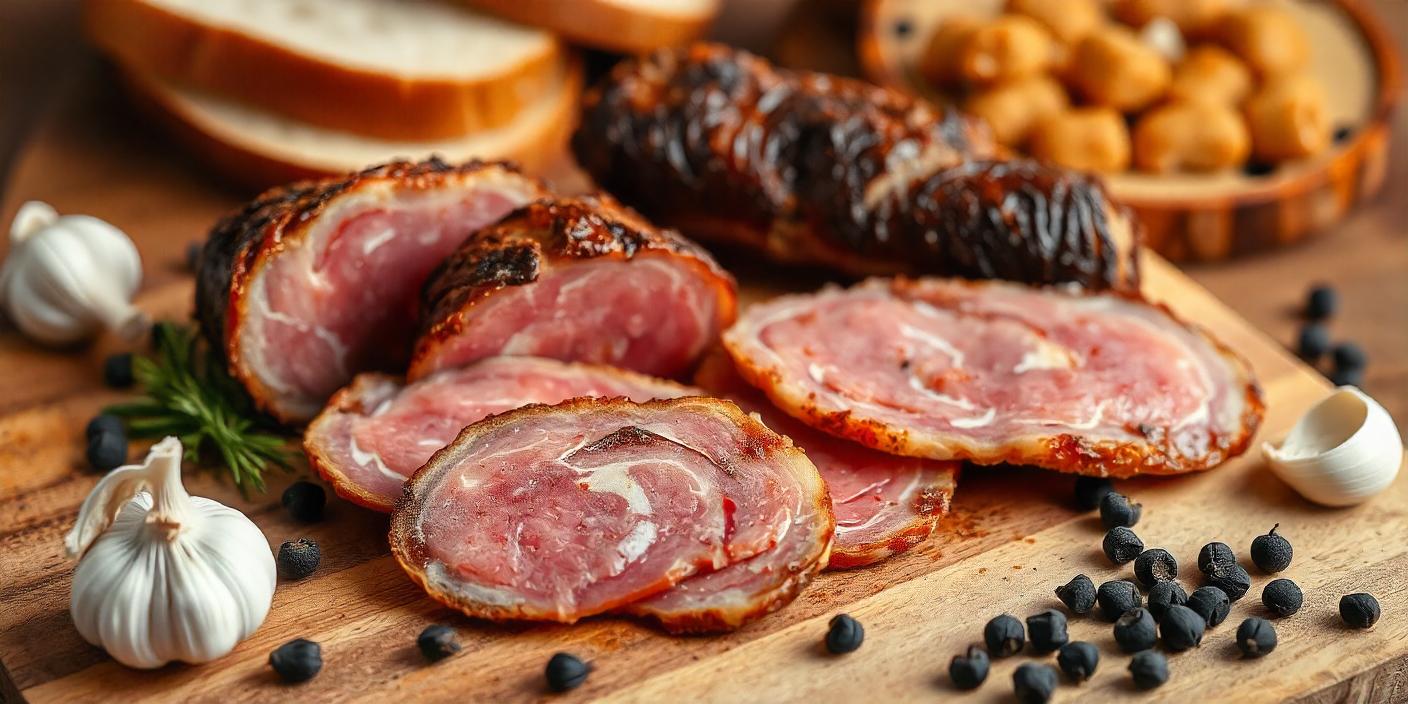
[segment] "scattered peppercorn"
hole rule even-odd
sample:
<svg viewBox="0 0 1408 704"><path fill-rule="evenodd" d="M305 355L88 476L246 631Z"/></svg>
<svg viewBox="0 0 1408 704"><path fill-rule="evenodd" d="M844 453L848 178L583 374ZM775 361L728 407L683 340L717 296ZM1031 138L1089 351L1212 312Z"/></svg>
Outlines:
<svg viewBox="0 0 1408 704"><path fill-rule="evenodd" d="M1097 593L1097 600L1100 606L1102 614L1107 620L1114 621L1129 610L1142 606L1142 598L1135 584L1127 580L1113 580L1101 584Z"/></svg>
<svg viewBox="0 0 1408 704"><path fill-rule="evenodd" d="M1129 528L1124 526L1116 526L1107 532L1102 543L1103 550L1108 559L1115 565L1123 565L1135 559L1144 549L1143 541Z"/></svg>
<svg viewBox="0 0 1408 704"><path fill-rule="evenodd" d="M1342 621L1347 625L1354 628L1366 629L1372 627L1381 616L1381 607L1376 598L1367 593L1356 593L1341 597L1339 605L1339 611Z"/></svg>
<svg viewBox="0 0 1408 704"><path fill-rule="evenodd" d="M1332 351L1332 359L1336 370L1364 370L1367 365L1367 356L1361 347L1352 342L1344 342L1335 346Z"/></svg>
<svg viewBox="0 0 1408 704"><path fill-rule="evenodd" d="M1079 574L1066 584L1056 588L1055 592L1058 597L1073 613L1080 614L1088 613L1096 604L1096 589L1091 579L1083 574Z"/></svg>
<svg viewBox="0 0 1408 704"><path fill-rule="evenodd" d="M1335 143L1341 143L1353 136L1354 130L1352 126L1348 125L1341 125L1334 130L1332 137Z"/></svg>
<svg viewBox="0 0 1408 704"><path fill-rule="evenodd" d="M302 579L312 574L318 567L321 557L320 549L316 542L306 538L301 538L295 541L287 541L281 544L278 553L277 565L279 577L288 580L295 580Z"/></svg>
<svg viewBox="0 0 1408 704"><path fill-rule="evenodd" d="M1020 651L1025 644L1025 634L1022 623L1012 615L1002 614L990 620L986 625L984 631L984 639L988 652L994 657L1002 658L1010 656Z"/></svg>
<svg viewBox="0 0 1408 704"><path fill-rule="evenodd" d="M1074 491L1076 504L1082 510L1088 511L1099 508L1103 497L1113 492L1112 482L1106 478L1081 476L1076 478Z"/></svg>
<svg viewBox="0 0 1408 704"><path fill-rule="evenodd" d="M853 652L861 646L864 638L864 629L858 621L846 614L839 614L830 619L828 632L825 638L825 647L831 654L843 654Z"/></svg>
<svg viewBox="0 0 1408 704"><path fill-rule="evenodd" d="M1135 654L1132 658L1128 667L1136 687L1142 690L1152 690L1162 685L1170 678L1166 656L1154 650L1146 650Z"/></svg>
<svg viewBox="0 0 1408 704"><path fill-rule="evenodd" d="M1271 581L1263 588L1262 601L1265 607L1280 616L1288 616L1298 612L1303 603L1303 592L1291 579L1280 578Z"/></svg>
<svg viewBox="0 0 1408 704"><path fill-rule="evenodd" d="M125 431L120 424L116 427L105 427L94 434L88 435L85 456L88 462L95 470L107 472L126 463L128 451L128 443Z"/></svg>
<svg viewBox="0 0 1408 704"><path fill-rule="evenodd" d="M898 37L906 37L912 32L913 26L908 20L901 19L895 23L894 28L895 35Z"/></svg>
<svg viewBox="0 0 1408 704"><path fill-rule="evenodd" d="M949 666L949 675L955 686L964 690L972 690L981 685L987 678L990 664L988 654L974 644L968 648L966 655L955 655L952 659Z"/></svg>
<svg viewBox="0 0 1408 704"><path fill-rule="evenodd" d="M1216 571L1230 567L1237 563L1236 556L1227 544L1220 542L1212 542L1203 546L1199 552L1198 564L1200 571L1210 576Z"/></svg>
<svg viewBox="0 0 1408 704"><path fill-rule="evenodd" d="M1253 563L1261 570L1268 573L1275 573L1285 570L1292 563L1293 551L1291 543L1283 536L1277 533L1279 522L1267 534L1256 537L1251 544L1251 555Z"/></svg>
<svg viewBox="0 0 1408 704"><path fill-rule="evenodd" d="M1107 530L1118 526L1132 527L1138 523L1142 512L1142 504L1129 502L1128 497L1113 491L1102 497L1100 505L1100 514L1102 523Z"/></svg>
<svg viewBox="0 0 1408 704"><path fill-rule="evenodd" d="M1161 619L1169 606L1186 604L1188 600L1188 595L1178 582L1170 580L1155 583L1148 591L1147 600L1148 608L1156 621Z"/></svg>
<svg viewBox="0 0 1408 704"><path fill-rule="evenodd" d="M1013 675L1014 690L1018 701L1022 704L1044 704L1050 700L1057 686L1057 675L1054 669L1047 665L1036 663L1024 663L1017 668Z"/></svg>
<svg viewBox="0 0 1408 704"><path fill-rule="evenodd" d="M1236 636L1236 643L1243 656L1249 658L1259 658L1273 651L1277 644L1277 635L1274 628L1270 622L1262 618L1256 617L1249 617L1240 624Z"/></svg>
<svg viewBox="0 0 1408 704"><path fill-rule="evenodd" d="M1175 579L1178 574L1178 565L1176 559L1166 550L1159 548L1144 550L1134 561L1134 571L1139 583L1148 588L1158 583Z"/></svg>
<svg viewBox="0 0 1408 704"><path fill-rule="evenodd" d="M1328 377L1331 382L1334 386L1362 386L1364 381L1364 369L1337 369L1331 371Z"/></svg>
<svg viewBox="0 0 1408 704"><path fill-rule="evenodd" d="M1241 599L1249 591L1251 584L1251 577L1244 568L1236 563L1228 567L1216 570L1207 577L1208 584L1217 587L1227 594L1230 601L1235 602Z"/></svg>
<svg viewBox="0 0 1408 704"><path fill-rule="evenodd" d="M1298 356L1307 363L1314 364L1331 350L1332 344L1329 331L1323 324L1312 322L1303 326L1298 333L1296 351Z"/></svg>
<svg viewBox="0 0 1408 704"><path fill-rule="evenodd" d="M1164 647L1176 652L1189 649L1199 645L1205 632L1206 622L1199 614L1186 606L1174 605L1167 610L1163 619L1159 624L1159 630Z"/></svg>
<svg viewBox="0 0 1408 704"><path fill-rule="evenodd" d="M1038 654L1046 654L1056 650L1068 642L1067 625L1067 619L1063 613L1054 609L1050 609L1026 618L1027 631L1033 651Z"/></svg>
<svg viewBox="0 0 1408 704"><path fill-rule="evenodd" d="M1196 589L1188 598L1186 606L1200 615L1208 627L1213 627L1222 623L1229 614L1231 601L1225 592L1215 586L1208 585Z"/></svg>
<svg viewBox="0 0 1408 704"><path fill-rule="evenodd" d="M290 641L276 648L269 656L269 663L273 670L287 683L298 683L308 681L318 674L322 666L321 649L318 643L301 638Z"/></svg>
<svg viewBox="0 0 1408 704"><path fill-rule="evenodd" d="M1329 284L1319 283L1312 286L1308 291L1304 309L1304 315L1307 319L1318 321L1327 319L1335 314L1337 306L1337 293Z"/></svg>
<svg viewBox="0 0 1408 704"><path fill-rule="evenodd" d="M1098 648L1091 643L1080 641L1073 641L1061 647L1058 653L1057 660L1058 665L1062 671L1071 680L1078 683L1089 679L1095 672L1098 666L1100 658Z"/></svg>
<svg viewBox="0 0 1408 704"><path fill-rule="evenodd" d="M125 433L125 427L121 419L114 415L104 413L94 417L89 421L85 427L85 438L90 440L97 435L106 432L116 432Z"/></svg>
<svg viewBox="0 0 1408 704"><path fill-rule="evenodd" d="M1152 648L1157 642L1157 635L1155 619L1147 609L1141 608L1135 608L1127 611L1114 623L1113 632L1116 642L1124 652L1133 653Z"/></svg>
<svg viewBox="0 0 1408 704"><path fill-rule="evenodd" d="M297 481L290 485L283 493L281 497L281 504L291 517L298 521L308 523L319 521L323 518L326 501L326 493L322 487L309 481Z"/></svg>
<svg viewBox="0 0 1408 704"><path fill-rule="evenodd" d="M564 692L575 688L584 683L591 671L591 666L577 657L568 653L560 652L553 655L549 660L545 669L545 677L549 689L555 692Z"/></svg>
<svg viewBox="0 0 1408 704"><path fill-rule="evenodd" d="M104 361L103 368L104 383L111 388L118 389L125 389L131 387L135 381L133 370L133 357L131 353L119 353L108 356Z"/></svg>
<svg viewBox="0 0 1408 704"><path fill-rule="evenodd" d="M457 640L455 631L448 626L440 624L432 624L424 629L417 638L417 646L424 657L431 662L439 661L460 651L461 647Z"/></svg>

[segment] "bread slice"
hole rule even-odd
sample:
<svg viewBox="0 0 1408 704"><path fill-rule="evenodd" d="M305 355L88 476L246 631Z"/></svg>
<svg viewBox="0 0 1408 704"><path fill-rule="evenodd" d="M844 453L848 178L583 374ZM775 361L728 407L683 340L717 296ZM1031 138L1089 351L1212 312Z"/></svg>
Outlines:
<svg viewBox="0 0 1408 704"><path fill-rule="evenodd" d="M456 164L473 158L516 161L526 172L539 174L565 154L565 142L575 122L575 112L583 76L579 62L568 59L561 64L552 88L522 110L513 123L452 140L400 141L379 140L311 125L225 99L128 72L124 77L137 103L169 125L177 138L222 173L241 185L259 189L304 178L352 172L373 164L400 159L416 161L435 155Z"/></svg>
<svg viewBox="0 0 1408 704"><path fill-rule="evenodd" d="M719 12L721 0L460 0L467 4L517 22L547 29L586 46L630 53L683 44L703 36Z"/></svg>
<svg viewBox="0 0 1408 704"><path fill-rule="evenodd" d="M157 77L167 82L231 98L322 127L393 140L425 140L451 138L506 126L524 108L554 89L564 49L560 41L545 31L517 25L452 4L415 0L87 0L83 17L87 34L129 72Z"/></svg>

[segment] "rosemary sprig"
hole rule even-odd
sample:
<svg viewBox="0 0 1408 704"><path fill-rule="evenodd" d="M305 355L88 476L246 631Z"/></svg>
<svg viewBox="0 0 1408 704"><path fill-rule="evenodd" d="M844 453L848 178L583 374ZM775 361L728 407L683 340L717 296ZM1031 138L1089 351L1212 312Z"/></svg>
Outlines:
<svg viewBox="0 0 1408 704"><path fill-rule="evenodd" d="M256 412L243 389L226 372L221 361L203 344L190 326L159 322L153 334L157 349L153 357L137 356L133 362L134 376L147 398L138 401L111 406L105 411L124 418L132 437L148 438L172 435L179 437L191 461L200 462L203 451L210 450L229 474L234 484L247 499L251 488L259 492L265 491L263 472L272 465L287 469L290 455L285 438L276 432L276 427Z"/></svg>

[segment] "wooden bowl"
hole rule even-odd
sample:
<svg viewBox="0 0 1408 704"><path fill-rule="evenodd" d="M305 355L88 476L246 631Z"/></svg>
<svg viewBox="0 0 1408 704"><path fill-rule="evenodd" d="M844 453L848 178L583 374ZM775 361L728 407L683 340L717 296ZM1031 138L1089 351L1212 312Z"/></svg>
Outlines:
<svg viewBox="0 0 1408 704"><path fill-rule="evenodd" d="M1136 210L1145 227L1145 244L1172 260L1219 260L1294 243L1337 222L1358 202L1373 195L1382 187L1387 170L1389 123L1399 93L1400 69L1396 53L1379 20L1362 0L1279 0L1302 20L1313 42L1312 72L1330 93L1331 124L1338 130L1347 129L1324 155L1282 165L1269 174L1258 177L1242 173L1151 175L1131 171L1104 177L1114 197ZM857 48L865 74L873 81L941 101L945 99L922 81L915 67L928 39L945 17L955 14L1000 13L1003 0L867 0L862 8Z"/></svg>

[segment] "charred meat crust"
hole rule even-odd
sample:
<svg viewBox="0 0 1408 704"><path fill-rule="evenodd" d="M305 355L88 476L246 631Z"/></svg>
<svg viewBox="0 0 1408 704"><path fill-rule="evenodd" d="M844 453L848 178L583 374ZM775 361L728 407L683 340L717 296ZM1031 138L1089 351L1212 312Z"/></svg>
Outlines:
<svg viewBox="0 0 1408 704"><path fill-rule="evenodd" d="M336 392L329 400L325 408L308 426L302 445L310 467L333 488L338 496L354 504L383 513L389 512L393 507L379 496L370 493L344 475L316 441L325 425L334 421L338 413L365 415L375 410L365 401L368 390L378 384L390 383L403 384L405 379L389 375L374 373L364 373L357 376L350 385Z"/></svg>
<svg viewBox="0 0 1408 704"><path fill-rule="evenodd" d="M406 482L392 514L388 538L393 556L411 578L435 600L470 616L495 620L542 620L552 616L526 610L516 605L495 605L471 601L452 593L438 592L431 586L426 573L428 557L417 519L426 508L423 503L424 492L443 472L457 448L485 434L532 416L566 414L595 409L609 410L622 407L675 410L686 414L713 413L723 415L744 431L745 439L738 453L759 458L773 452L787 457L787 461L805 460L805 453L786 437L776 434L730 401L706 397L689 397L634 403L628 400L580 397L556 405L534 404L500 414L466 427L450 445L440 450ZM813 510L835 530L830 495L820 477L812 469L819 488ZM794 590L788 597L754 616L759 616L785 604L796 594ZM823 564L832 535L830 530L818 560ZM667 590L674 583L664 582L653 593ZM719 627L725 630L742 626L721 623ZM806 582L799 582L795 587L798 592ZM681 632L693 629L682 627Z"/></svg>
<svg viewBox="0 0 1408 704"><path fill-rule="evenodd" d="M572 143L578 161L603 187L657 221L689 228L690 234L762 247L776 258L829 265L853 273L928 273L1040 283L1075 282L1093 289L1137 289L1137 234L1126 213L1108 200L1098 180L1028 161L1004 161L985 129L952 111L943 111L892 90L824 74L778 69L756 56L720 45L698 44L621 63L585 97L582 119Z"/></svg>
<svg viewBox="0 0 1408 704"><path fill-rule="evenodd" d="M703 249L673 230L656 228L605 194L572 198L547 198L530 204L471 236L431 274L423 289L421 337L415 358L421 358L418 350L458 334L464 312L496 291L536 281L544 270L557 262L604 257L627 259L646 255L683 257L729 293L721 324L726 325L735 318L735 281Z"/></svg>
<svg viewBox="0 0 1408 704"><path fill-rule="evenodd" d="M299 182L269 190L222 218L211 231L201 253L196 274L196 315L203 333L213 349L218 350L231 372L245 384L262 408L270 410L270 399L260 398L255 381L247 377L239 367L239 351L234 336L234 330L243 311L245 290L260 259L276 253L285 241L295 241L303 236L307 226L334 198L381 181L396 182L409 188L432 189L453 178L494 169L516 171L516 167L508 162L484 162L475 160L456 166L432 156L421 162L397 161L375 166L347 176Z"/></svg>
<svg viewBox="0 0 1408 704"><path fill-rule="evenodd" d="M841 549L833 548L827 570L840 570L868 566L910 549L927 539L938 527L944 517L949 513L959 471L955 467L940 482L923 488L914 499L916 514L904 528L893 532L885 539Z"/></svg>

